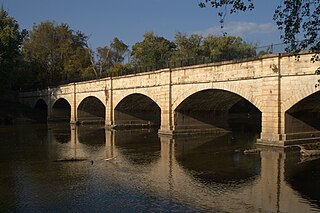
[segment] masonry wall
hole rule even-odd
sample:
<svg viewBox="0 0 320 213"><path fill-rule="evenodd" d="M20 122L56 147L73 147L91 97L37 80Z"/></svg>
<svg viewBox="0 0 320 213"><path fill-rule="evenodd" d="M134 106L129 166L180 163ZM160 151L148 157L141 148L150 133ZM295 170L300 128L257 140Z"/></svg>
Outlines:
<svg viewBox="0 0 320 213"><path fill-rule="evenodd" d="M111 126L114 124L114 110L119 102L129 95L134 94L142 94L152 99L161 108L161 127L159 132L169 134L173 133L175 129L174 122L174 111L183 101L191 95L204 90L211 89L223 90L237 94L249 101L262 112L262 126L261 141L268 143L277 143L286 139L285 120L285 114L287 110L304 98L320 90L314 86L318 79L314 72L320 66L319 62L314 63L310 62L311 54L302 54L298 61L294 56L280 55L269 56L255 60L239 62L234 61L171 69L165 69L152 72L135 74L84 82L79 82L41 91L20 93L20 101L30 106L34 106L37 100L41 98L45 100L48 106L48 116L50 116L50 110L57 99L62 98L67 100L71 107L71 122L77 122L77 108L81 102L87 97L92 96L98 98L106 107L106 125Z"/></svg>

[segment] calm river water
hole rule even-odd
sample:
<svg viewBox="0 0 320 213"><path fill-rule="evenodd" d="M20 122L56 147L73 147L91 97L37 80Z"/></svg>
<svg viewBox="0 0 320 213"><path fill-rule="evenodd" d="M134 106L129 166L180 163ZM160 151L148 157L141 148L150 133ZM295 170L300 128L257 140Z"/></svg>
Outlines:
<svg viewBox="0 0 320 213"><path fill-rule="evenodd" d="M180 138L159 137L155 131L121 131L111 132L97 126L76 127L67 125L0 126L0 212L167 212L320 212L320 159L301 159L297 149L286 150L264 149L259 153L245 155L242 150L254 148L257 134L235 132L223 135ZM77 159L83 161L67 161Z"/></svg>

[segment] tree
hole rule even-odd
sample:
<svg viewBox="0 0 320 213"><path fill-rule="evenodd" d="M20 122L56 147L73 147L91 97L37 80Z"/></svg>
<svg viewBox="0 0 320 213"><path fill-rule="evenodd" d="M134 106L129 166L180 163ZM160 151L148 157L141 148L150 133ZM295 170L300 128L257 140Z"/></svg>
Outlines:
<svg viewBox="0 0 320 213"><path fill-rule="evenodd" d="M177 47L173 53L170 61L175 61L187 59L198 58L202 58L206 57L216 60L214 61L231 60L252 57L256 55L255 46L247 43L243 41L240 37L232 36L217 36L209 34L206 38L202 36L197 34L193 34L188 37L187 35L181 33L177 33L175 37L175 42Z"/></svg>
<svg viewBox="0 0 320 213"><path fill-rule="evenodd" d="M320 0L286 0L284 1L280 1L279 6L275 10L273 18L275 20L279 30L282 30L281 38L287 46L286 51L291 52L297 52L305 49L309 49L315 53L319 53L320 49ZM254 10L254 0L201 0L199 4L200 7L206 7L209 3L213 8L220 9L218 15L223 27L223 22L226 15L228 13L232 14L241 11Z"/></svg>
<svg viewBox="0 0 320 213"><path fill-rule="evenodd" d="M162 37L154 35L153 31L148 33L144 34L144 40L133 45L131 54L133 63L136 65L141 66L153 67L160 68L164 66L168 61L169 57L170 58L173 51L176 47L176 45L172 42Z"/></svg>
<svg viewBox="0 0 320 213"><path fill-rule="evenodd" d="M12 78L13 71L17 68L17 63L19 59L20 53L20 46L25 35L26 31L24 30L20 32L19 30L19 26L16 20L8 16L8 14L5 10L1 9L0 12L0 91L10 86L9 83L11 82Z"/></svg>
<svg viewBox="0 0 320 213"><path fill-rule="evenodd" d="M254 45L248 44L239 37L233 36L219 36L209 35L204 39L203 44L203 48L204 56L213 58L213 59L217 61L228 60L242 59L245 58L254 57L256 54L256 48Z"/></svg>
<svg viewBox="0 0 320 213"><path fill-rule="evenodd" d="M81 76L90 66L90 57L85 47L87 38L83 33L74 31L66 24L57 25L53 22L47 21L33 27L33 29L23 43L22 50L25 59L27 63L31 64L39 86L55 85L75 80Z"/></svg>
<svg viewBox="0 0 320 213"><path fill-rule="evenodd" d="M91 55L91 61L93 70L97 78L101 76L103 72L105 72L116 65L116 67L113 71L114 73L114 70L118 70L122 63L124 59L124 55L128 52L128 45L127 45L122 41L115 37L109 46L106 46L102 48L101 47L97 48L96 56L95 54L90 48L89 51Z"/></svg>
<svg viewBox="0 0 320 213"><path fill-rule="evenodd" d="M174 52L171 57L171 61L177 61L182 60L188 58L195 58L203 55L202 53L203 49L202 44L203 46L203 35L193 34L188 37L187 35L180 32L178 32L177 34L176 32L174 43L176 44L176 48Z"/></svg>

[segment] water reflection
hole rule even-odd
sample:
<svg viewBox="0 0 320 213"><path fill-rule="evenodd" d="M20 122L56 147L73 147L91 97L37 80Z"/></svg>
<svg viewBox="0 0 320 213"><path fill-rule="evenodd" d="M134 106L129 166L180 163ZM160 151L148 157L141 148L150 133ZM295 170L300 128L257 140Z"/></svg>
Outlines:
<svg viewBox="0 0 320 213"><path fill-rule="evenodd" d="M234 137L230 134L225 134L223 135L217 135L214 137L184 138L174 139L175 147L175 155L178 163L186 169L191 171L194 176L202 182L207 183L244 183L252 179L260 174L260 156L257 154L243 155L243 149L251 147L256 140L256 135L252 135L251 141L243 139L240 137Z"/></svg>
<svg viewBox="0 0 320 213"><path fill-rule="evenodd" d="M148 211L209 212L304 212L319 211L319 194L316 190L319 186L319 160L301 162L296 150L283 150L263 149L260 154L244 155L242 150L254 147L256 134L236 133L206 137L193 137L181 138L159 137L155 131L122 131L110 132L96 126L68 126L51 125L47 126L9 127L0 128L0 160L0 212L68 212L115 211L124 212L133 211L144 212ZM86 158L88 161L74 162L54 162L54 160L64 158L80 158Z"/></svg>
<svg viewBox="0 0 320 213"><path fill-rule="evenodd" d="M309 158L301 158L297 155L291 154L292 155L287 154L286 165L285 180L290 186L294 190L307 200L316 205L316 208L320 208L320 194L318 190L315 190L320 188L320 157L318 156L313 157Z"/></svg>
<svg viewBox="0 0 320 213"><path fill-rule="evenodd" d="M62 123L58 124L50 124L48 125L49 131L52 134L53 140L57 142L62 144L66 143L70 143L71 139L71 136L70 125L66 123Z"/></svg>
<svg viewBox="0 0 320 213"><path fill-rule="evenodd" d="M142 165L150 164L158 160L160 157L161 144L157 134L157 131L153 129L149 130L129 131L114 131L114 138L115 144L120 153L119 154L123 155L131 164L135 164Z"/></svg>

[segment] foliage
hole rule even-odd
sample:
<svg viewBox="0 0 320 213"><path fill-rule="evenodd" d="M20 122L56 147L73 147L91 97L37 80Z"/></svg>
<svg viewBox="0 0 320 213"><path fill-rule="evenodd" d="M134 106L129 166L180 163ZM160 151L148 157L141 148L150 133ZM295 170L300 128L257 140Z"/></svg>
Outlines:
<svg viewBox="0 0 320 213"><path fill-rule="evenodd" d="M101 47L97 48L97 51L96 56L97 57L91 56L93 69L97 77L101 76L107 70L115 66L115 65L119 66L124 60L125 55L128 51L128 45L127 45L116 37L117 38L114 38L110 45L102 48ZM95 62L95 57L98 60L96 61ZM93 54L92 50L90 54ZM115 70L118 68L114 68Z"/></svg>
<svg viewBox="0 0 320 213"><path fill-rule="evenodd" d="M10 86L9 84L13 76L13 73L16 69L20 54L20 46L23 39L27 31L19 31L19 26L16 20L11 17L9 17L7 12L3 10L0 10L0 91Z"/></svg>
<svg viewBox="0 0 320 213"><path fill-rule="evenodd" d="M130 68L130 64L122 64L118 62L114 64L108 71L110 73L125 73L129 72L131 67Z"/></svg>
<svg viewBox="0 0 320 213"><path fill-rule="evenodd" d="M232 36L221 36L207 35L209 36L204 39L204 55L208 55L209 57L213 57L216 61L229 60L240 59L247 58L255 56L256 52L255 49L256 49L254 45L248 44L241 39L240 37Z"/></svg>
<svg viewBox="0 0 320 213"><path fill-rule="evenodd" d="M279 2L279 6L275 10L273 18L276 22L278 29L282 30L282 34L281 37L287 46L286 51L291 52L295 52L306 49L309 49L316 53L319 53L320 47L320 37L319 33L320 27L320 0L287 0ZM201 0L199 4L200 7L205 7L209 3L213 8L220 9L218 16L220 17L220 21L222 24L227 13L235 13L239 11L245 11L254 9L253 0Z"/></svg>
<svg viewBox="0 0 320 213"><path fill-rule="evenodd" d="M288 44L287 51L298 51L306 49L310 49L318 53L320 49L320 9L320 0L288 0L280 4L275 11L274 18L275 19L279 29L285 31L281 37L283 39L284 43ZM299 41L301 37L303 39Z"/></svg>
<svg viewBox="0 0 320 213"><path fill-rule="evenodd" d="M187 35L180 32L179 32L175 35L175 39L174 42L177 46L174 52L171 57L171 61L177 61L182 60L186 58L194 58L204 55L202 54L203 48L203 40L204 40L203 36L197 34L193 34L188 37Z"/></svg>
<svg viewBox="0 0 320 213"><path fill-rule="evenodd" d="M175 41L177 48L172 54L171 61L175 61L182 60L188 58L195 58L204 57L211 58L215 61L241 59L255 56L256 53L254 45L248 44L239 37L231 36L217 36L209 34L206 38L202 36L197 34L193 34L188 37L187 35L181 33L177 33L175 37Z"/></svg>
<svg viewBox="0 0 320 213"><path fill-rule="evenodd" d="M90 56L85 48L87 36L80 32L75 32L66 24L55 25L55 23L47 21L33 27L33 28L28 37L24 40L22 49L23 55L26 61L32 68L36 77L35 78L40 86L45 86L59 84L70 81L72 79L79 78L82 72L90 66Z"/></svg>
<svg viewBox="0 0 320 213"><path fill-rule="evenodd" d="M136 65L148 66L157 67L162 67L166 64L167 64L169 58L170 58L173 51L176 47L176 45L172 42L168 40L163 37L157 36L152 32L147 32L149 33L144 34L144 39L142 42L138 42L133 45L131 54L133 63Z"/></svg>

